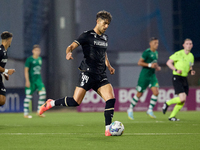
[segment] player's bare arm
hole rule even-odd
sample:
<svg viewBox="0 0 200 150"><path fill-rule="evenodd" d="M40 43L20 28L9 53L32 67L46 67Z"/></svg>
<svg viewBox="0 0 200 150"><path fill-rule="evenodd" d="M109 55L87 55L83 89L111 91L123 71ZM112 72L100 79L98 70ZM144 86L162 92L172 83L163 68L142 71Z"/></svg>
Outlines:
<svg viewBox="0 0 200 150"><path fill-rule="evenodd" d="M166 64L170 69L175 71L180 74L182 73L182 70L177 70L174 66L174 61L171 59L169 59Z"/></svg>
<svg viewBox="0 0 200 150"><path fill-rule="evenodd" d="M107 56L107 53L105 53L105 63L110 72L111 76L113 74L115 74L115 69L111 66Z"/></svg>
<svg viewBox="0 0 200 150"><path fill-rule="evenodd" d="M66 59L68 60L73 59L72 55L72 51L79 46L76 42L73 42L72 44L67 47L66 52Z"/></svg>
<svg viewBox="0 0 200 150"><path fill-rule="evenodd" d="M29 68L27 67L26 66L24 70L25 80L25 87L29 88L30 87L29 74Z"/></svg>
<svg viewBox="0 0 200 150"><path fill-rule="evenodd" d="M6 69L0 66L0 72L2 72L6 74L11 75L15 72L15 69Z"/></svg>
<svg viewBox="0 0 200 150"><path fill-rule="evenodd" d="M140 58L138 62L138 65L143 67L156 68L158 67L158 64L156 63L146 63L143 58Z"/></svg>

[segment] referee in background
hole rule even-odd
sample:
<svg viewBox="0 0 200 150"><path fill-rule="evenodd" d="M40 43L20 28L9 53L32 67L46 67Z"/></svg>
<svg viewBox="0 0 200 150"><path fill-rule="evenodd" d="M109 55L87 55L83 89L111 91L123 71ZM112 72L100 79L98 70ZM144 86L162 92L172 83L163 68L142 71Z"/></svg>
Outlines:
<svg viewBox="0 0 200 150"><path fill-rule="evenodd" d="M186 101L186 97L187 97L189 91L189 87L187 79L188 73L192 74L190 75L195 75L195 71L192 68L192 67L194 63L194 57L192 53L190 52L193 46L192 40L188 38L184 40L183 47L184 49L178 51L169 57L169 59L166 64L167 64L168 67L173 70L173 76L172 80L175 91L175 95L176 93L178 96L173 98L170 100L165 102L162 109L163 109L163 114L165 114L167 110L168 107L172 104L176 104L173 110L170 115L169 120L172 121L177 121L181 120L175 117L176 115L181 109L184 105Z"/></svg>

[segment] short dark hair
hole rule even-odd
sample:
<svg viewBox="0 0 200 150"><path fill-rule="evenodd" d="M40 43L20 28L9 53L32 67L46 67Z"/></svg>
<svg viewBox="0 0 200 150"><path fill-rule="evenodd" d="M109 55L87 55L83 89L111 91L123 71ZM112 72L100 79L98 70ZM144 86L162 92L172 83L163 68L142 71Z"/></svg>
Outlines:
<svg viewBox="0 0 200 150"><path fill-rule="evenodd" d="M100 11L99 11L96 16L96 21L99 17L100 18L104 20L107 19L109 22L110 23L112 19L112 15L108 12L104 10Z"/></svg>
<svg viewBox="0 0 200 150"><path fill-rule="evenodd" d="M3 40L13 37L13 34L7 31L4 31L1 35L1 39Z"/></svg>
<svg viewBox="0 0 200 150"><path fill-rule="evenodd" d="M187 41L193 41L189 38L186 38L184 41L184 43Z"/></svg>
<svg viewBox="0 0 200 150"><path fill-rule="evenodd" d="M155 37L151 37L149 40L149 42L156 40L157 40L159 39Z"/></svg>
<svg viewBox="0 0 200 150"><path fill-rule="evenodd" d="M33 44L33 49L38 48L39 48L41 47L37 44L35 44L34 46Z"/></svg>

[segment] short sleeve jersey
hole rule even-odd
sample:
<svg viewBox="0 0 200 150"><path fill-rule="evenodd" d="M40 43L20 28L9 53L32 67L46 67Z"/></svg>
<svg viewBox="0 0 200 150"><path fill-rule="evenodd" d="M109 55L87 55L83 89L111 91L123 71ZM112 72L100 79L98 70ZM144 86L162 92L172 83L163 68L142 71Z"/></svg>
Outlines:
<svg viewBox="0 0 200 150"><path fill-rule="evenodd" d="M2 44L1 46L0 44L0 65L3 69L4 68L7 62L8 56L7 57L7 52Z"/></svg>
<svg viewBox="0 0 200 150"><path fill-rule="evenodd" d="M108 45L108 39L107 35L103 34L102 35L98 35L94 30L90 30L83 33L79 36L80 37L73 42L75 42L79 45L81 45L83 50L84 58L81 63L79 67L80 70L94 73L99 74L104 73L106 69L105 60L105 55Z"/></svg>
<svg viewBox="0 0 200 150"><path fill-rule="evenodd" d="M31 56L27 58L25 63L25 67L29 68L29 78L30 82L35 82L39 80L41 80L41 71L42 59L43 58L39 57L36 59L32 57L34 56Z"/></svg>
<svg viewBox="0 0 200 150"><path fill-rule="evenodd" d="M191 52L187 54L185 53L184 49L181 50L176 52L168 58L174 61L174 67L178 70L182 70L182 72L183 73L179 74L175 71L173 71L174 76L175 75L184 76L182 77L187 77L191 66L193 66L194 62L194 57L192 53Z"/></svg>
<svg viewBox="0 0 200 150"><path fill-rule="evenodd" d="M146 63L157 63L158 56L158 52L156 51L154 52L149 49L151 48L149 48L145 50L142 55L141 58L145 60L143 61ZM143 67L140 74L141 75L150 77L151 76L154 74L155 74L155 70L154 68L144 67Z"/></svg>

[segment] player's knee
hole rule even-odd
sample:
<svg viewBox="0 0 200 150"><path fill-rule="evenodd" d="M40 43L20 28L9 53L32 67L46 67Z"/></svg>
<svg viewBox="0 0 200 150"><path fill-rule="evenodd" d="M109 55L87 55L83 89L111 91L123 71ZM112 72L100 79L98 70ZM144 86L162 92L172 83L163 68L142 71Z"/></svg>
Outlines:
<svg viewBox="0 0 200 150"><path fill-rule="evenodd" d="M186 102L186 98L182 98L180 99L181 103L185 103Z"/></svg>
<svg viewBox="0 0 200 150"><path fill-rule="evenodd" d="M158 96L159 94L158 90L157 92L153 93L153 95Z"/></svg>
<svg viewBox="0 0 200 150"><path fill-rule="evenodd" d="M136 96L139 98L144 94L141 92L137 92Z"/></svg>

